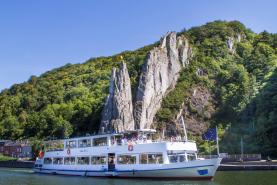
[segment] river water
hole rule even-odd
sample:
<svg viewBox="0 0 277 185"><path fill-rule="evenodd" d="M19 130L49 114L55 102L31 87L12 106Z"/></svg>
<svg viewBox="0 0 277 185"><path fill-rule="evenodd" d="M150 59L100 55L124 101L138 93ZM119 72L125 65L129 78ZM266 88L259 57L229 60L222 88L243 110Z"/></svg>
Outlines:
<svg viewBox="0 0 277 185"><path fill-rule="evenodd" d="M103 178L81 177L72 177L66 176L34 174L31 170L27 169L18 169L0 168L0 185L277 185L277 171L247 171L225 172L217 172L215 179L212 181L190 181L178 180L174 181L158 180L149 180L127 179L117 179Z"/></svg>

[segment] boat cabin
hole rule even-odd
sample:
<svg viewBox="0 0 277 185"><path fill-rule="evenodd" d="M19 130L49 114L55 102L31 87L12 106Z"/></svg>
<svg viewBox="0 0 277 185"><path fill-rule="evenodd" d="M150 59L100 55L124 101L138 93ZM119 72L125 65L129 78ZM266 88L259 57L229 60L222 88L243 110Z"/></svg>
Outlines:
<svg viewBox="0 0 277 185"><path fill-rule="evenodd" d="M156 130L147 129L149 130L144 130L130 131L122 133L111 134L107 134L66 139L59 142L55 142L55 147L51 147L49 143L45 145L46 147L46 151L42 163L45 165L90 165L101 166L108 165L107 169L112 171L115 167L115 165L119 166L123 166L127 164L132 165L160 164L181 163L197 159L197 149L194 141L179 141L153 140L152 137Z"/></svg>

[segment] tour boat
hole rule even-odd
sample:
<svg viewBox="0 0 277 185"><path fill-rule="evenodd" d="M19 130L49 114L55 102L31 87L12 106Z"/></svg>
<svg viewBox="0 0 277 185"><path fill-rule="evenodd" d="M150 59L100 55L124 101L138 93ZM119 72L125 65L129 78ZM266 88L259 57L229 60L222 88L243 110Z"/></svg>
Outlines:
<svg viewBox="0 0 277 185"><path fill-rule="evenodd" d="M185 139L177 138L172 138L169 140L153 140L152 137L156 130L149 129L143 130L129 131L124 133L106 134L67 139L62 141L63 145L61 149L57 150L50 148L40 155L35 162L34 171L40 173L52 174L85 176L94 177L108 177L131 178L156 178L189 179L212 179L221 161L220 157L208 159L198 158L196 142Z"/></svg>

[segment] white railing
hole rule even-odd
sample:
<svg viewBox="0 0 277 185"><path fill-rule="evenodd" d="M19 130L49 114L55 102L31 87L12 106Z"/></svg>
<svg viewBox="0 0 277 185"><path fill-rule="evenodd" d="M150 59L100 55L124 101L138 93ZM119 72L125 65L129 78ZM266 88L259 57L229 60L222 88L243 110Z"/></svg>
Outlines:
<svg viewBox="0 0 277 185"><path fill-rule="evenodd" d="M223 160L229 161L233 161L248 160L261 160L261 154L227 154L226 153L218 155L223 158ZM217 155L204 155L198 154L198 158L206 158L204 159L216 158L219 156Z"/></svg>
<svg viewBox="0 0 277 185"><path fill-rule="evenodd" d="M136 139L138 140L134 139L132 140L117 142L112 142L111 145L112 146L130 145L130 144L134 145L139 144L154 143L158 143L171 142L191 142L195 143L195 141L191 140L183 141L185 140L178 140L166 139L150 140Z"/></svg>

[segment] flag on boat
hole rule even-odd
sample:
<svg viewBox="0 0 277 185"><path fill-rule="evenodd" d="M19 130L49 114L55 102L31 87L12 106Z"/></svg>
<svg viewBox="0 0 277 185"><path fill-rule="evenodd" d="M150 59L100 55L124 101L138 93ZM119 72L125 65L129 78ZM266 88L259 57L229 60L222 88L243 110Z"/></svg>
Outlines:
<svg viewBox="0 0 277 185"><path fill-rule="evenodd" d="M202 135L202 139L204 140L215 141L217 140L217 129L215 128L211 128L207 130L207 132Z"/></svg>

